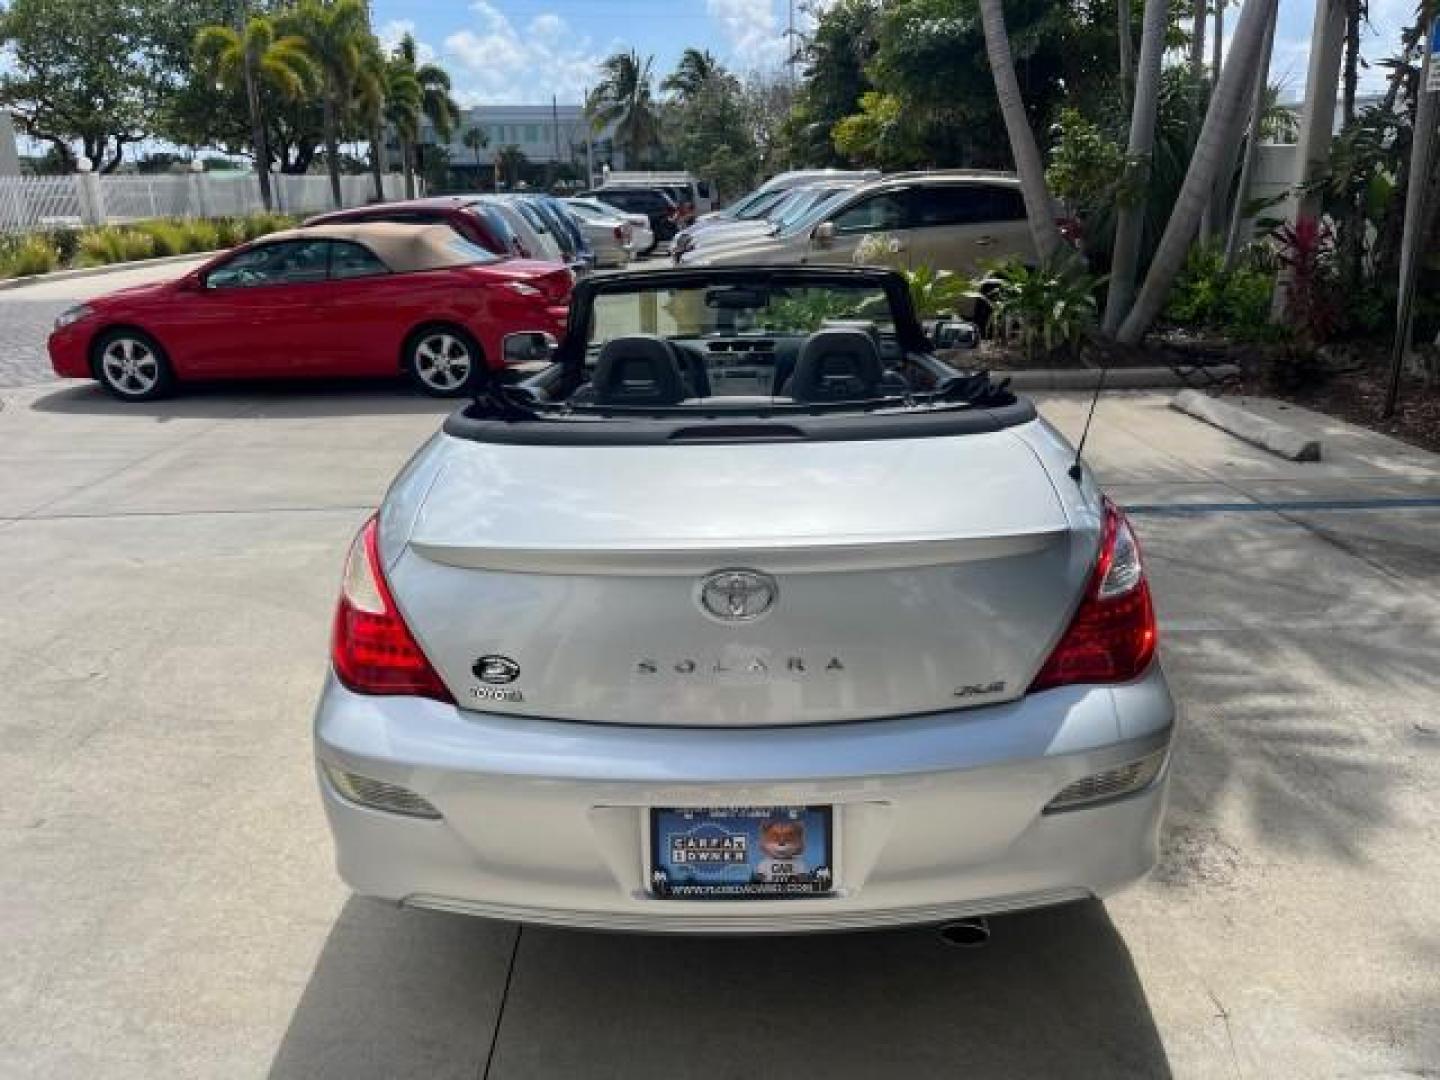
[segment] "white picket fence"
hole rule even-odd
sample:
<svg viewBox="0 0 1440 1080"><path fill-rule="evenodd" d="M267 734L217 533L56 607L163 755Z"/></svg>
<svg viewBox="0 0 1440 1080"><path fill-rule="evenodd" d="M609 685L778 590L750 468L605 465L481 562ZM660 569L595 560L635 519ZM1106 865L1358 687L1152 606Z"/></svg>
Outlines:
<svg viewBox="0 0 1440 1080"><path fill-rule="evenodd" d="M184 175L131 176L98 176L92 173L63 176L0 176L0 233L24 233L52 228L127 222L151 218L203 218L246 215L263 210L258 181L253 174L200 173ZM271 180L276 210L291 213L316 213L334 208L329 179L326 175L272 175ZM341 206L350 207L374 201L373 177L366 175L341 176ZM386 199L403 198L403 177L390 173L382 179Z"/></svg>

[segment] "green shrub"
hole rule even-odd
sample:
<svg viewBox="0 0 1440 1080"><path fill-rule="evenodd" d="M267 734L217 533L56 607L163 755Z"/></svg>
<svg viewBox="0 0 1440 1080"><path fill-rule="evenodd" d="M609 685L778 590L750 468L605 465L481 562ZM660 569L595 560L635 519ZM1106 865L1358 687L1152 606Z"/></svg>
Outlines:
<svg viewBox="0 0 1440 1080"><path fill-rule="evenodd" d="M68 227L57 227L46 231L44 235L56 252L59 261L62 266L67 266L72 264L77 256L81 233L79 229Z"/></svg>
<svg viewBox="0 0 1440 1080"><path fill-rule="evenodd" d="M1081 262L1063 255L1052 263L1030 268L1016 258L993 264L971 295L990 303L997 334L1016 330L1027 359L1034 360L1037 346L1042 346L1047 353L1064 346L1075 356L1081 343L1096 321L1097 308L1096 291L1103 280L1088 273Z"/></svg>
<svg viewBox="0 0 1440 1080"><path fill-rule="evenodd" d="M202 220L194 220L185 223L186 251L191 252L208 252L233 245L221 243L219 230L214 222Z"/></svg>
<svg viewBox="0 0 1440 1080"><path fill-rule="evenodd" d="M110 226L85 232L81 237L78 261L81 266L101 266L153 257L155 250L154 240L150 236L132 229Z"/></svg>
<svg viewBox="0 0 1440 1080"><path fill-rule="evenodd" d="M935 270L927 265L905 272L911 298L917 317L924 319L958 315L961 309L969 306L973 288L972 282L964 276L945 270Z"/></svg>
<svg viewBox="0 0 1440 1080"><path fill-rule="evenodd" d="M242 225L245 240L252 240L270 233L293 227L297 220L293 216L271 212L252 215L242 220Z"/></svg>
<svg viewBox="0 0 1440 1080"><path fill-rule="evenodd" d="M1273 341L1285 336L1285 330L1271 323L1271 306L1276 277L1273 258L1265 247L1248 250L1233 270L1225 270L1223 250L1217 246L1198 246L1191 251L1167 301L1165 315L1168 320L1184 326L1214 330L1240 341Z"/></svg>
<svg viewBox="0 0 1440 1080"><path fill-rule="evenodd" d="M236 218L225 217L216 219L208 223L216 230L216 246L223 248L233 247L244 241L244 231L242 223Z"/></svg>
<svg viewBox="0 0 1440 1080"><path fill-rule="evenodd" d="M60 264L58 253L48 238L43 235L37 234L27 236L8 246L8 250L0 258L0 277L22 277L46 273L56 270Z"/></svg>
<svg viewBox="0 0 1440 1080"><path fill-rule="evenodd" d="M158 220L138 223L132 227L134 233L150 238L153 256L158 257L181 255L190 251L189 240L185 223L177 221Z"/></svg>

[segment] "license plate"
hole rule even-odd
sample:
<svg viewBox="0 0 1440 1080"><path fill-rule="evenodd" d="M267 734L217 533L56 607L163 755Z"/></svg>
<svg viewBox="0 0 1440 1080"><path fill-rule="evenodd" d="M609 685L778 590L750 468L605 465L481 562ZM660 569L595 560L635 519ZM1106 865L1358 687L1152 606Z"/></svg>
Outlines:
<svg viewBox="0 0 1440 1080"><path fill-rule="evenodd" d="M740 807L705 809L652 809L651 814L651 891L656 897L675 899L765 899L829 894L834 888L832 809L827 806L796 807Z"/></svg>

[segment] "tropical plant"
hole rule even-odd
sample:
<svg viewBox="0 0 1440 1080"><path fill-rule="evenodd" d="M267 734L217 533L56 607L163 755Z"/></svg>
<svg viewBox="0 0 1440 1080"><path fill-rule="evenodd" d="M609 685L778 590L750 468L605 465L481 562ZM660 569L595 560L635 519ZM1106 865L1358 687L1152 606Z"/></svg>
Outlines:
<svg viewBox="0 0 1440 1080"><path fill-rule="evenodd" d="M0 278L22 277L47 273L57 269L60 263L59 254L54 245L41 235L29 235L11 245L7 245L8 250L0 250Z"/></svg>
<svg viewBox="0 0 1440 1080"><path fill-rule="evenodd" d="M1302 347L1313 349L1328 342L1340 325L1342 314L1335 264L1335 236L1329 225L1311 217L1301 216L1292 224L1283 225L1273 233L1279 263L1285 272L1281 289L1281 303L1284 323Z"/></svg>
<svg viewBox="0 0 1440 1080"><path fill-rule="evenodd" d="M693 101L711 79L726 74L724 67L709 51L692 48L685 49L674 71L661 82L661 91L669 94L683 104Z"/></svg>
<svg viewBox="0 0 1440 1080"><path fill-rule="evenodd" d="M1098 125L1072 107L1061 110L1060 118L1052 132L1054 138L1045 177L1052 193L1085 219L1098 207L1112 200L1124 173L1124 154L1120 147L1110 140Z"/></svg>
<svg viewBox="0 0 1440 1080"><path fill-rule="evenodd" d="M993 325L1001 335L1013 332L1019 340L1028 362L1034 362L1037 346L1050 353L1064 345L1076 357L1083 339L1095 324L1097 310L1096 293L1103 280L1088 273L1078 259L1063 252L1059 257L1032 267L1015 258L992 265L985 276L970 293L971 298L990 304Z"/></svg>
<svg viewBox="0 0 1440 1080"><path fill-rule="evenodd" d="M601 65L601 78L586 102L586 110L596 131L613 124L615 128L615 141L624 149L627 165L634 167L659 145L660 119L653 100L652 85L652 57L641 58L636 51L612 54Z"/></svg>
<svg viewBox="0 0 1440 1080"><path fill-rule="evenodd" d="M342 125L357 97L357 87L365 87L374 80L373 68L366 69L367 46L373 39L369 27L368 10L363 0L301 0L300 4L285 16L281 27L305 40L307 50L320 74L323 136L327 172L330 178L333 202L338 209L341 205L339 145Z"/></svg>
<svg viewBox="0 0 1440 1080"><path fill-rule="evenodd" d="M402 77L411 76L419 91L418 114L408 114L414 121L405 129L411 133L407 139L403 133L401 139L407 197L414 197L415 154L418 143L418 129L420 116L428 120L440 145L448 144L461 118L460 107L451 95L452 83L448 73L433 63L419 63L417 44L413 36L406 33L395 49L394 65L398 66Z"/></svg>
<svg viewBox="0 0 1440 1080"><path fill-rule="evenodd" d="M924 319L957 316L962 307L968 306L974 295L974 285L966 276L945 270L937 270L926 265L905 272L912 304L918 317Z"/></svg>
<svg viewBox="0 0 1440 1080"><path fill-rule="evenodd" d="M1258 244L1245 251L1233 266L1227 265L1225 250L1217 245L1196 245L1191 251L1170 293L1164 313L1168 320L1188 326L1212 328L1237 341L1271 341L1281 336L1270 319L1271 298L1275 287L1275 260L1271 248Z"/></svg>
<svg viewBox="0 0 1440 1080"><path fill-rule="evenodd" d="M1162 88L1162 63L1169 20L1168 0L1146 0L1143 16L1140 53L1129 123L1127 147L1117 191L1118 213L1115 220L1111 279L1103 321L1104 332L1113 334L1129 310L1134 294L1144 230L1146 197L1151 188L1156 119L1159 112Z"/></svg>
<svg viewBox="0 0 1440 1080"><path fill-rule="evenodd" d="M1160 311L1198 230L1228 148L1233 144L1238 127L1245 122L1247 111L1241 105L1264 42L1265 31L1276 0L1250 0L1245 5L1236 26L1229 58L1218 78L1185 179L1137 299L1121 325L1117 337L1123 344L1137 344Z"/></svg>
<svg viewBox="0 0 1440 1080"><path fill-rule="evenodd" d="M1041 158L1027 114L1014 67L1002 0L979 0L986 50L994 80L999 107L1017 169L1035 249L1042 261L1054 261L1064 244L1056 224Z"/></svg>
<svg viewBox="0 0 1440 1080"><path fill-rule="evenodd" d="M522 179L528 160L523 151L517 145L508 145L497 151L495 164L497 191L500 187L503 179L506 185L512 189L516 187Z"/></svg>
<svg viewBox="0 0 1440 1080"><path fill-rule="evenodd" d="M476 168L477 187L478 189L481 167L481 151L488 146L489 140L485 130L477 125L466 128L462 136L462 144L473 152Z"/></svg>
<svg viewBox="0 0 1440 1080"><path fill-rule="evenodd" d="M262 90L267 89L287 101L299 101L318 84L318 73L303 38L293 34L277 35L274 23L264 16L252 16L239 30L219 25L205 26L196 35L194 49L195 66L230 92L243 92L250 118L251 138L263 204L268 211L273 205L270 177L271 154L262 104Z"/></svg>

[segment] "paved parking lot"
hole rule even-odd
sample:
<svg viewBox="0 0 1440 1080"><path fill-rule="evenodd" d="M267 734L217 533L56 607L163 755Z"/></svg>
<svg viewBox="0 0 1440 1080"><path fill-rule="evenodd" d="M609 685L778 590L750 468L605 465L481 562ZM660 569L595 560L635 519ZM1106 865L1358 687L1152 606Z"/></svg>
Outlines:
<svg viewBox="0 0 1440 1080"><path fill-rule="evenodd" d="M1163 618L1165 660L1184 716L1162 868L1146 885L1113 900L999 919L986 950L955 951L926 930L777 940L677 940L540 930L392 908L350 897L337 881L309 762L308 728L344 546L397 467L434 428L445 407L389 389L212 390L142 407L114 404L90 384L58 383L0 395L0 941L0 1077L508 1077L577 1076L1234 1077L1434 1076L1440 1067L1440 593L1440 459L1293 409L1287 414L1326 432L1326 462L1286 464L1166 409L1160 395L1116 395L1102 403L1091 454L1117 498L1134 509ZM1064 429L1077 431L1085 401L1057 394L1041 405Z"/></svg>

